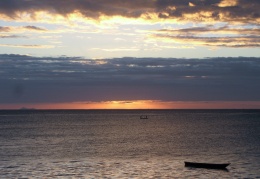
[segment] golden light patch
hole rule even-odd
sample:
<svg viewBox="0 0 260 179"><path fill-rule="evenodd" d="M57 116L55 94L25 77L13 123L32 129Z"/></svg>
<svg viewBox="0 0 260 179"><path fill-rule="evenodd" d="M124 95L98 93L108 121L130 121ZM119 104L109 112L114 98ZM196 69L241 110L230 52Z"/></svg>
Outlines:
<svg viewBox="0 0 260 179"><path fill-rule="evenodd" d="M200 12L199 12L191 14L183 14L183 20L181 21L184 21L188 22L192 20L192 21L199 22L203 21L203 23L213 23L217 21L212 17L212 12L210 11L202 11Z"/></svg>
<svg viewBox="0 0 260 179"><path fill-rule="evenodd" d="M73 108L74 109L78 108L81 109L170 109L174 108L174 104L170 102L164 102L157 100L134 100L124 101L118 100L120 101L111 101L91 102L75 102L71 104L62 104L61 106L66 109L67 109L66 106L69 106Z"/></svg>
<svg viewBox="0 0 260 179"><path fill-rule="evenodd" d="M36 21L40 23L55 24L64 24L72 27L76 27L79 25L86 24L90 24L98 26L100 28L109 28L114 25L123 24L130 24L141 25L145 24L158 23L158 22L163 23L177 23L177 22L181 23L178 19L164 18L163 19L159 17L157 12L147 12L140 15L140 17L125 17L121 15L117 15L111 16L101 15L95 18L87 17L78 11L74 11L73 13L68 14L65 16L47 11L34 11L33 13L27 12L17 12L15 17L15 21L18 22L34 22ZM1 14L0 15L0 19L10 21L14 20L14 18L6 16L7 15ZM176 7L172 6L170 6L166 9L171 11L176 10ZM169 16L169 12L161 12L165 15Z"/></svg>
<svg viewBox="0 0 260 179"><path fill-rule="evenodd" d="M168 5L167 10L174 11L176 10L176 7L174 6L169 6Z"/></svg>
<svg viewBox="0 0 260 179"><path fill-rule="evenodd" d="M15 19L16 22L34 22L36 21L40 23L55 24L65 24L69 26L77 26L75 25L81 23L90 24L97 24L98 22L94 19L85 17L81 14L80 13L75 11L74 13L69 14L65 16L54 13L51 13L47 11L34 11L33 13L27 12L16 12L15 16L14 18L6 16L7 15L1 14L0 15L0 19L2 19L8 21L12 21Z"/></svg>
<svg viewBox="0 0 260 179"><path fill-rule="evenodd" d="M156 104L154 104L154 101L146 100L139 100L135 101L110 101L102 102L101 105L103 108L108 109L151 109L156 108Z"/></svg>
<svg viewBox="0 0 260 179"><path fill-rule="evenodd" d="M217 5L220 7L227 7L236 6L237 4L237 0L223 0Z"/></svg>
<svg viewBox="0 0 260 179"><path fill-rule="evenodd" d="M117 15L118 16L106 16L104 15L99 17L99 25L108 25L115 24L113 25L124 24L129 24L134 25L132 24L139 25L155 23L158 23L159 18L157 13L144 13L139 17L137 18L125 17Z"/></svg>
<svg viewBox="0 0 260 179"><path fill-rule="evenodd" d="M260 109L260 101L171 101L165 102L167 101L151 100L137 100L135 101L114 101L92 102L85 102L63 103L46 103L40 104L42 103L34 104L0 104L0 109L20 109L24 107L28 109Z"/></svg>
<svg viewBox="0 0 260 179"><path fill-rule="evenodd" d="M170 15L170 14L166 12L162 12L161 15L165 17L169 17Z"/></svg>
<svg viewBox="0 0 260 179"><path fill-rule="evenodd" d="M189 6L192 7L196 6L194 5L196 4L194 4L190 2L189 1Z"/></svg>

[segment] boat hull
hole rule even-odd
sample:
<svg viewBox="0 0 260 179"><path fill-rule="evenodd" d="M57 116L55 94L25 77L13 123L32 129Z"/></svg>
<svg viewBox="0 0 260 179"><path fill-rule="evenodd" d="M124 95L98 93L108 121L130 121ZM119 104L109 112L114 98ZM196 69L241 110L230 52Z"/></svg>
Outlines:
<svg viewBox="0 0 260 179"><path fill-rule="evenodd" d="M189 162L183 162L185 163L185 167L190 167L201 168L216 169L226 169L226 168L230 163L217 164L213 163L205 163Z"/></svg>
<svg viewBox="0 0 260 179"><path fill-rule="evenodd" d="M140 116L140 119L148 119L148 116Z"/></svg>

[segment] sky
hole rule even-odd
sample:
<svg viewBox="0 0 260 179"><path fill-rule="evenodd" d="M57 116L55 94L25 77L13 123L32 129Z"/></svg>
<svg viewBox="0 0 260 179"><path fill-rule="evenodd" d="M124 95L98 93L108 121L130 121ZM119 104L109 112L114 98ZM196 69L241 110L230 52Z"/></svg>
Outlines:
<svg viewBox="0 0 260 179"><path fill-rule="evenodd" d="M49 109L158 109L223 108L237 108L241 109L252 108L260 109L260 6L260 0L109 0L0 0L0 109L15 109L26 108Z"/></svg>

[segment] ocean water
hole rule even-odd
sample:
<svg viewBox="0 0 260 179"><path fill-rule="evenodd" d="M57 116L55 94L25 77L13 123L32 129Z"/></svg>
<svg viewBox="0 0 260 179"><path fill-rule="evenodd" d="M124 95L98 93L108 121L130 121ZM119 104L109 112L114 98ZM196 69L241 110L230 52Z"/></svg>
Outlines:
<svg viewBox="0 0 260 179"><path fill-rule="evenodd" d="M19 110L15 111L0 111L0 178L117 178L260 178L260 110L84 110L30 110ZM203 169L184 167L184 161L189 161L219 163L231 162L226 170ZM149 119L140 119L140 115L147 115Z"/></svg>

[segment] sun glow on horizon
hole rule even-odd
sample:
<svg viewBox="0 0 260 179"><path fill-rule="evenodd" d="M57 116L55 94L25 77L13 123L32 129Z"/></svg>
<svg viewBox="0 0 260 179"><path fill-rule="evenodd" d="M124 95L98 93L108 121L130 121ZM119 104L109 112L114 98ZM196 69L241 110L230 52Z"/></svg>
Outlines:
<svg viewBox="0 0 260 179"><path fill-rule="evenodd" d="M131 100L129 101L112 101L90 102L83 102L61 103L52 103L30 104L16 104L0 105L0 109L81 109L85 110L104 109L127 109L131 110L132 109L260 109L260 101L171 101L149 100Z"/></svg>

